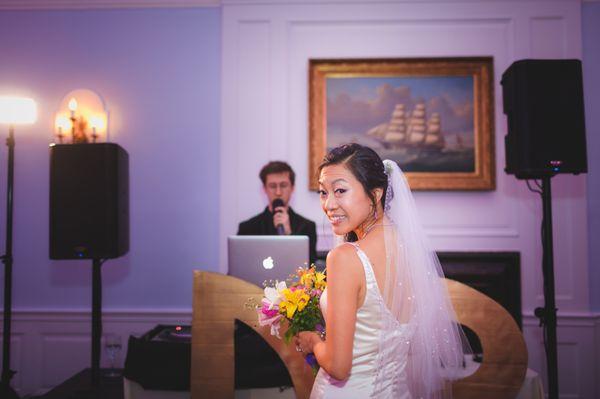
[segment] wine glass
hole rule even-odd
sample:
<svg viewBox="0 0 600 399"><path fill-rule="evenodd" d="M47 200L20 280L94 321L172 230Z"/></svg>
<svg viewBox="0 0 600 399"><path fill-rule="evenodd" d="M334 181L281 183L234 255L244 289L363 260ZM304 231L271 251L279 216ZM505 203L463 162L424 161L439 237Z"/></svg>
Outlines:
<svg viewBox="0 0 600 399"><path fill-rule="evenodd" d="M116 371L116 362L118 355L122 348L121 336L116 334L106 334L104 338L104 342L106 353L109 359L110 363L110 369L106 376L111 377L117 377L121 375Z"/></svg>

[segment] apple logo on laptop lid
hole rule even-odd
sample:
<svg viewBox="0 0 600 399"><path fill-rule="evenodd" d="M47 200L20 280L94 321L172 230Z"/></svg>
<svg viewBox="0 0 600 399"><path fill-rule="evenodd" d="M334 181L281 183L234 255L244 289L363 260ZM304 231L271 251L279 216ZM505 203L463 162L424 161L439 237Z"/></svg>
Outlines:
<svg viewBox="0 0 600 399"><path fill-rule="evenodd" d="M270 256L266 258L265 258L262 263L263 267L268 270L273 269L274 265L274 260Z"/></svg>

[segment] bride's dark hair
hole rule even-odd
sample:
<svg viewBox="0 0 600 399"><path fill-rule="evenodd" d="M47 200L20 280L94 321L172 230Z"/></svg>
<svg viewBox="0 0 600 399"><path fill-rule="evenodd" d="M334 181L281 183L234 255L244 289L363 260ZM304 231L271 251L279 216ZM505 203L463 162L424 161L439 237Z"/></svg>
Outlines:
<svg viewBox="0 0 600 399"><path fill-rule="evenodd" d="M365 192L371 200L373 206L376 207L376 199L373 193L373 189L380 188L384 190L381 199L382 208L385 209L385 203L388 184L388 179L383 162L377 153L372 148L355 143L350 143L339 146L330 150L324 158L318 169L319 174L324 167L341 164L346 166L361 184ZM355 241L358 239L353 231L346 235L346 241Z"/></svg>

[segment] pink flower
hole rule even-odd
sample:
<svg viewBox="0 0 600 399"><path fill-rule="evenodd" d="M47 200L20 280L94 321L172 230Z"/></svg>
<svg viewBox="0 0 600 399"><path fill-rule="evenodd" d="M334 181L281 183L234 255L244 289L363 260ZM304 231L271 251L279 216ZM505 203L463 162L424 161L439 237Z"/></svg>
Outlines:
<svg viewBox="0 0 600 399"><path fill-rule="evenodd" d="M279 313L279 307L275 305L273 306L269 305L268 301L264 299L263 298L262 306L260 310L265 316L269 318L273 317Z"/></svg>
<svg viewBox="0 0 600 399"><path fill-rule="evenodd" d="M271 335L275 335L279 338L281 338L279 334L280 324L280 320L282 317L282 315L277 313L274 317L270 317L263 313L259 311L259 322L260 326L271 326Z"/></svg>

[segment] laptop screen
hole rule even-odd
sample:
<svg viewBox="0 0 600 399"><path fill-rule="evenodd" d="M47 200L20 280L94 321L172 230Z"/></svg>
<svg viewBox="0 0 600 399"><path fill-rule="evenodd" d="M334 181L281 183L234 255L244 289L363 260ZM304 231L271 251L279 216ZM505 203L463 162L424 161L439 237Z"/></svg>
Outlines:
<svg viewBox="0 0 600 399"><path fill-rule="evenodd" d="M288 236L228 236L228 249L229 275L245 280L261 287L266 280L275 280L284 281L300 267L307 267L309 259L309 236L299 236L292 235Z"/></svg>

